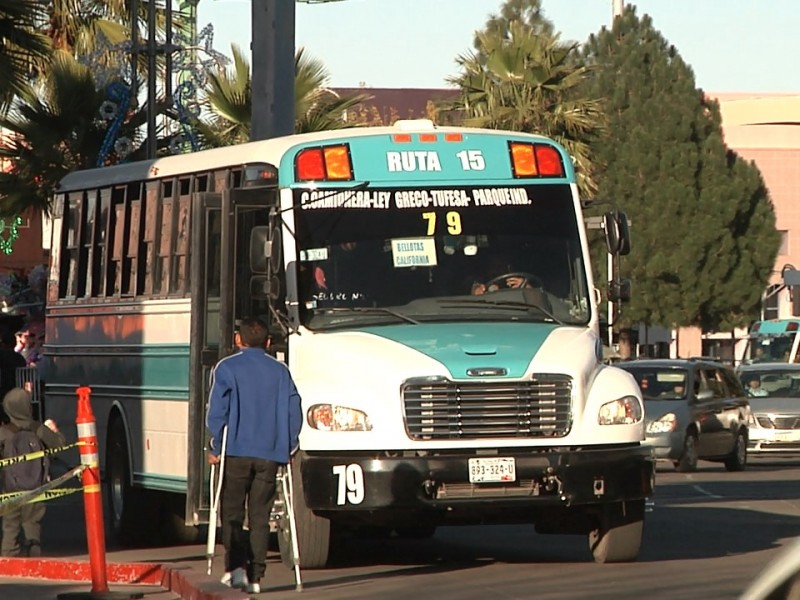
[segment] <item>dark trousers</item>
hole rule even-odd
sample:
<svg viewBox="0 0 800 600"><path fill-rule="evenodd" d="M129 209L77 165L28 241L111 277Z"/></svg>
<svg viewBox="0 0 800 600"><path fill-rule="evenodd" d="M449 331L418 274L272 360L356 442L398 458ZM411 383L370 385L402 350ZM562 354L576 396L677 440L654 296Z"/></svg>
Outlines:
<svg viewBox="0 0 800 600"><path fill-rule="evenodd" d="M263 577L266 569L269 533L269 519L277 488L276 479L278 464L267 460L244 457L226 456L225 461L223 483L221 494L221 513L222 539L225 550L225 569L229 572L236 568L245 567L250 581L257 582ZM246 510L248 515L249 539L243 528Z"/></svg>
<svg viewBox="0 0 800 600"><path fill-rule="evenodd" d="M2 516L2 556L11 557L25 555L34 555L40 553L41 533L41 521L45 513L45 505L41 502L24 505L7 513ZM25 551L20 547L20 533L21 529L24 534Z"/></svg>

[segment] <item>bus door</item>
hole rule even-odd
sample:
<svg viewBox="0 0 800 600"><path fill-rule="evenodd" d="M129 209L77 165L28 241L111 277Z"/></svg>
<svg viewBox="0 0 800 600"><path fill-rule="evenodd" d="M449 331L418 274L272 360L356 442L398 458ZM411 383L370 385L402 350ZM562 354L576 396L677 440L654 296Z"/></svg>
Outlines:
<svg viewBox="0 0 800 600"><path fill-rule="evenodd" d="M227 189L219 193L196 193L193 199L191 277L190 400L187 448L187 490L186 523L190 524L207 523L210 501L209 486L210 468L206 459L208 436L205 425L211 371L218 360L234 351L234 333L237 320L247 316L260 317L270 322L271 306L276 300L277 277L272 267L277 260L268 256L271 248L280 248L280 241L273 239L279 228L271 225L278 221L277 189Z"/></svg>

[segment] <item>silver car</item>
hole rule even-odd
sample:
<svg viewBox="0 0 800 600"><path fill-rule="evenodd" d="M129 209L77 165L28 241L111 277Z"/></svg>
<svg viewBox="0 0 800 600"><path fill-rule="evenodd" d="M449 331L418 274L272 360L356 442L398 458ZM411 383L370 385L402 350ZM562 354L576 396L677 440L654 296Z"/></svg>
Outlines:
<svg viewBox="0 0 800 600"><path fill-rule="evenodd" d="M739 367L737 374L748 392L751 409L748 446L749 452L755 454L800 454L800 364L782 363L755 363Z"/></svg>
<svg viewBox="0 0 800 600"><path fill-rule="evenodd" d="M652 447L655 458L672 461L676 469L683 472L696 471L698 459L723 462L728 471L740 471L745 468L747 459L748 422L750 410L746 394L732 369L714 360L692 359L643 359L619 363L620 367L631 373L639 385L644 399L646 428L646 444Z"/></svg>

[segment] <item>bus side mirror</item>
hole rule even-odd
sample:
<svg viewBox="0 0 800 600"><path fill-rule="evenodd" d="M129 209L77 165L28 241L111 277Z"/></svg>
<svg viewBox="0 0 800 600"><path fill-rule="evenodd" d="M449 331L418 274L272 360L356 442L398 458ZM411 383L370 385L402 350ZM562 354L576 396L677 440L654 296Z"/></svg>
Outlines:
<svg viewBox="0 0 800 600"><path fill-rule="evenodd" d="M618 282L613 280L609 282L608 291L608 300L615 303L628 302L632 296L632 284L630 279L622 279Z"/></svg>
<svg viewBox="0 0 800 600"><path fill-rule="evenodd" d="M630 240L629 224L626 213L619 211L610 211L604 215L603 222L608 253L622 256L629 254L631 249Z"/></svg>
<svg viewBox="0 0 800 600"><path fill-rule="evenodd" d="M252 228L250 236L250 245L249 254L250 270L254 273L271 275L277 272L280 267L281 251L281 236L279 227L257 226Z"/></svg>

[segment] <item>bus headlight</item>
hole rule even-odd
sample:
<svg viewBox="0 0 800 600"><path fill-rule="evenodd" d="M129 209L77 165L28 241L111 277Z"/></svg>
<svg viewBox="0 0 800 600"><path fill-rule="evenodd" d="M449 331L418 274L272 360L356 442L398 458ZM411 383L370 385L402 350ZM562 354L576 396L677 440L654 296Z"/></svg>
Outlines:
<svg viewBox="0 0 800 600"><path fill-rule="evenodd" d="M667 413L657 420L653 421L648 424L646 429L648 433L654 434L667 433L674 431L677 426L677 418L675 414L671 413Z"/></svg>
<svg viewBox="0 0 800 600"><path fill-rule="evenodd" d="M612 425L633 424L641 421L643 414L643 410L640 400L634 396L623 396L625 397L605 403L600 408L598 414L598 425Z"/></svg>
<svg viewBox="0 0 800 600"><path fill-rule="evenodd" d="M325 431L370 431L372 426L366 413L360 410L337 405L325 404L318 404L309 408L307 414L307 421L310 426L318 430Z"/></svg>

